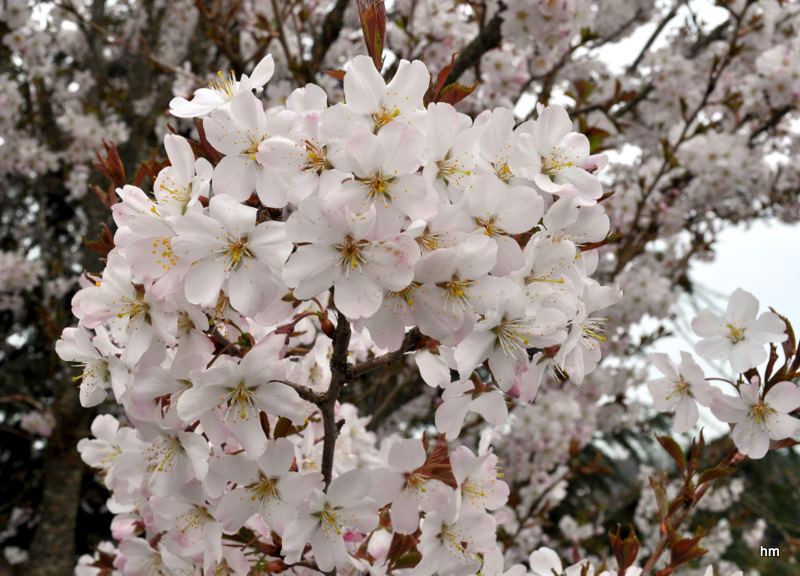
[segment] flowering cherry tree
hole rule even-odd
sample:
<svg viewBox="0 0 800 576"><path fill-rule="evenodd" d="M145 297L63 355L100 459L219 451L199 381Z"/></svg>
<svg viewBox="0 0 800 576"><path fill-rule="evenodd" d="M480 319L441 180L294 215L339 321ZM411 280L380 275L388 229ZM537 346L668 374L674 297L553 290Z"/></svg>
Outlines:
<svg viewBox="0 0 800 576"><path fill-rule="evenodd" d="M674 433L695 431L701 405L732 432L727 453L715 458L700 433L687 450L667 435L657 437L678 475L670 480L643 465L638 470L635 530L610 532L599 547L591 539L611 529L595 507L580 518L559 511L575 483L607 470L608 453L586 460L595 441L633 430L648 416L627 391L649 379L638 356L665 328L634 341L630 327L646 315L664 319L681 293L693 294L689 263L709 255L722 225L771 215L794 221L797 211L796 139L786 137L796 106L794 15L790 2L718 2L716 28L703 24L699 2L612 2L601 11L589 2L359 2L179 4L57 3L29 20L29 4L9 2L2 14L6 80L2 170L16 199L31 185L38 217L19 220L38 234L34 243L12 233L7 266L24 271L3 282L0 304L15 319L34 303L54 316L68 302L78 327L64 316L46 323L58 357L75 367L76 394L66 395L52 370L57 402L49 406L25 394L3 399L38 408L19 425L30 435L54 435L48 446L69 444L67 399L72 396L85 408L116 406L93 420L91 438L74 439L85 462L101 472L114 539L79 561L80 574L476 574L703 573L737 571L722 555L730 543L730 526L715 518L703 540L688 527L705 511L726 510L742 491L724 479L744 463L793 444L800 430L797 350L791 323L739 288L723 313L703 309L693 319L697 357L728 362L733 378L710 379L692 354L651 356L662 377L647 382L656 411L675 412ZM112 185L92 187L114 219L90 245L103 256L101 267L49 241L47 175L62 171L72 233L104 219L95 198L86 194L91 156ZM621 74L596 57L598 51L650 20L656 24L650 38ZM71 41L92 66L56 75L46 30ZM604 149L635 149L632 162L611 162ZM199 88L203 69L229 69ZM113 68L114 55L130 59L126 76ZM20 507L11 530L29 518ZM33 547L31 570L43 563ZM43 510L39 535L51 520Z"/></svg>

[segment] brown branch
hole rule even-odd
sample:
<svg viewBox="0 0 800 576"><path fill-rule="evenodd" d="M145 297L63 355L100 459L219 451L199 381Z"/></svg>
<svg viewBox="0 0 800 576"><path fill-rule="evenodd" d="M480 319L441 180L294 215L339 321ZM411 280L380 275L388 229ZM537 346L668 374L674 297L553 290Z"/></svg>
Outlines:
<svg viewBox="0 0 800 576"><path fill-rule="evenodd" d="M217 353L220 355L227 352L230 355L240 358L244 355L240 349L234 345L236 344L227 339L216 327L213 332L208 337L217 345L221 346L221 350Z"/></svg>
<svg viewBox="0 0 800 576"><path fill-rule="evenodd" d="M60 9L73 15L83 25L91 28L98 33L104 38L113 38L114 43L125 47L131 53L149 60L165 71L175 74L184 74L186 72L160 58L156 57L148 47L141 49L131 44L118 35L93 20L87 20L83 16L77 9L68 2L54 5Z"/></svg>
<svg viewBox="0 0 800 576"><path fill-rule="evenodd" d="M780 121L790 112L795 108L791 105L786 105L774 111L769 119L749 136L748 143L752 144L757 137L762 134L777 126Z"/></svg>
<svg viewBox="0 0 800 576"><path fill-rule="evenodd" d="M325 491L331 485L335 445L343 420L336 422L335 417L335 407L340 391L347 382L349 365L348 358L348 350L351 334L351 328L349 322L341 312L337 311L337 324L333 339L333 351L330 362L331 380L328 391L317 405L322 414L324 432L322 462L322 472L325 483Z"/></svg>
<svg viewBox="0 0 800 576"><path fill-rule="evenodd" d="M501 2L499 6L498 11L490 21L482 28L477 36L463 49L458 53L453 66L444 83L445 86L457 82L461 75L468 69L478 64L482 56L487 52L499 46L502 39L501 31L502 19L502 15L505 9L505 5Z"/></svg>
<svg viewBox="0 0 800 576"><path fill-rule="evenodd" d="M367 430L374 430L382 419L383 414L394 402L400 392L411 384L415 376L412 372L412 376L401 379L397 378L397 382L391 391L384 398L381 403L371 416L370 420L366 426Z"/></svg>
<svg viewBox="0 0 800 576"><path fill-rule="evenodd" d="M660 22L647 41L636 58L628 67L626 71L626 75L631 75L635 72L642 61L653 44L666 27L670 21L674 19L677 14L678 10L682 5L686 4L686 0L677 0L672 8Z"/></svg>
<svg viewBox="0 0 800 576"><path fill-rule="evenodd" d="M404 356L406 352L415 347L419 342L422 336L418 328L414 328L407 333L399 349L393 352L374 358L366 360L350 367L347 372L347 378L352 379L362 375L372 370L394 363Z"/></svg>
<svg viewBox="0 0 800 576"><path fill-rule="evenodd" d="M344 25L344 15L348 4L348 0L338 0L333 8L327 15L321 29L321 33L315 38L312 50L312 60L306 68L306 78L308 82L314 81L316 73L319 71L325 56L332 45L339 36Z"/></svg>

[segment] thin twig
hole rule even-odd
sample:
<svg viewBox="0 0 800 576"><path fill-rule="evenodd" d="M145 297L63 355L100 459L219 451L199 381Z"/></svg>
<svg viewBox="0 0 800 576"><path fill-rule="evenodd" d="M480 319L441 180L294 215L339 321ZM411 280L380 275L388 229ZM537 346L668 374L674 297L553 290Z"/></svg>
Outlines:
<svg viewBox="0 0 800 576"><path fill-rule="evenodd" d="M647 41L634 61L630 64L626 70L626 75L630 76L635 72L642 61L653 44L666 27L669 22L675 18L679 9L682 5L686 4L686 0L677 0L672 8L660 22Z"/></svg>
<svg viewBox="0 0 800 576"><path fill-rule="evenodd" d="M655 565L668 546L670 538L670 530L674 532L680 527L683 522L694 510L699 502L716 482L712 481L705 484L697 490L690 506L680 508L672 519L666 518L663 523L668 524L669 529L663 532L655 549L651 555L640 576L650 576L655 569ZM732 464L736 464L744 458L735 448L717 465L717 468L725 468Z"/></svg>

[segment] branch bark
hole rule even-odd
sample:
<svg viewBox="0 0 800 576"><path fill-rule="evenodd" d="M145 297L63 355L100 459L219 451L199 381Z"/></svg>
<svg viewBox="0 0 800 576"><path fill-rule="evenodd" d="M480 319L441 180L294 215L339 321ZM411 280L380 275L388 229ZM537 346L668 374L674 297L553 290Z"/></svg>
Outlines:
<svg viewBox="0 0 800 576"><path fill-rule="evenodd" d="M468 69L478 64L482 56L487 52L499 46L502 39L501 31L502 19L502 15L506 7L501 3L497 13L494 16L481 30L478 35L462 50L458 53L453 66L445 82L444 86L457 82L461 75Z"/></svg>

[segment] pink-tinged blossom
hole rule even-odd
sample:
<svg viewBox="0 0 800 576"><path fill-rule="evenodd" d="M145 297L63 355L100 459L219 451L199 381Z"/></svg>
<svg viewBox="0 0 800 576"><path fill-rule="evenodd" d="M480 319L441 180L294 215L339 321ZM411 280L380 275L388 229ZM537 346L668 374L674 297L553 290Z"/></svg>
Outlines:
<svg viewBox="0 0 800 576"><path fill-rule="evenodd" d="M705 376L701 368L693 359L689 353L681 351L681 363L677 368L668 355L661 353L651 353L651 359L654 365L663 373L665 377L652 380L647 383L648 388L653 398L656 409L661 412L665 412L675 408L676 412L673 428L676 433L683 433L689 431L695 424L699 417L697 405L710 406L712 400L718 391L705 380Z"/></svg>
<svg viewBox="0 0 800 576"><path fill-rule="evenodd" d="M209 466L208 462L210 449L208 441L202 435L165 427L169 424L179 425L175 416L167 415L167 421L163 423L156 421L149 425L140 426L141 435L150 442L144 453L147 459L147 482L150 493L167 498L180 492L186 485L195 480L203 480L208 472Z"/></svg>
<svg viewBox="0 0 800 576"><path fill-rule="evenodd" d="M413 278L413 264L419 256L419 250L413 239L401 234L391 235L375 242L365 239L372 226L370 220L374 218L374 208L365 219L343 214L329 201L313 197L305 200L287 222L287 235L295 243L309 243L299 247L284 266L284 279L298 298L309 299L334 286L334 304L348 319L372 316L379 308L386 292L405 289Z"/></svg>
<svg viewBox="0 0 800 576"><path fill-rule="evenodd" d="M720 394L711 400L711 412L721 421L734 424L732 437L738 450L753 459L760 459L767 453L771 440L782 440L800 434L800 420L789 415L800 406L800 387L791 382L777 382L762 398L759 393L759 380L755 377L751 382L742 384L739 388L741 399Z"/></svg>
<svg viewBox="0 0 800 576"><path fill-rule="evenodd" d="M545 108L540 106L540 114L535 124L532 137L528 145L532 145L541 158L541 168L539 173L521 175L531 177L538 188L553 195L576 195L581 205L594 205L602 195L602 185L596 176L583 168L584 164L602 164L602 160L590 161L590 147L588 138L582 134L572 131L572 123L566 110L560 106L550 106Z"/></svg>
<svg viewBox="0 0 800 576"><path fill-rule="evenodd" d="M155 574L167 576L196 576L197 569L193 561L182 557L164 549L155 550L146 540L139 538L132 538L120 542L119 549L120 555L115 558L114 566L125 576L151 576Z"/></svg>
<svg viewBox="0 0 800 576"><path fill-rule="evenodd" d="M416 292L415 318L422 332L441 341L445 345L456 345L470 332L479 314L485 313L494 303L500 290L509 287L511 280L489 276L489 272L496 264L497 250L496 243L483 234L473 234L466 237L452 248L435 250L422 257L415 267L414 281L420 285Z"/></svg>
<svg viewBox="0 0 800 576"><path fill-rule="evenodd" d="M122 357L123 362L131 366L139 361L152 344L154 339L167 340L174 331L176 319L175 315L155 296L134 286L131 267L116 249L109 254L108 261L101 280L94 285L84 288L75 295L72 302L74 314L81 319L84 326L91 329L96 328L109 321L111 334L116 342L125 345Z"/></svg>
<svg viewBox="0 0 800 576"><path fill-rule="evenodd" d="M356 469L343 474L332 481L326 494L319 490L314 490L310 499L308 512L291 522L283 533L283 552L286 562L291 564L300 560L306 544L310 542L316 564L320 570L327 572L337 567L345 567L348 563L348 554L345 544L345 536L351 531L366 533L372 530L378 525L377 506L371 498L365 497L372 487L372 480L368 471Z"/></svg>
<svg viewBox="0 0 800 576"><path fill-rule="evenodd" d="M351 175L334 168L329 158L329 149L337 147L322 139L319 132L320 112L327 107L327 96L322 89L315 85L310 84L294 91L287 100L287 110L280 114L285 117L295 113L298 119L293 123L284 123L292 127L286 134L272 134L259 145L256 160L273 174L271 186L281 188L289 203L296 205L309 196L316 195L322 197Z"/></svg>
<svg viewBox="0 0 800 576"><path fill-rule="evenodd" d="M437 573L458 574L470 574L481 566L481 554L493 550L496 546L496 519L484 511L462 510L461 514L457 515L458 495L453 495L447 505L440 510L428 513L422 523L422 532L419 543L419 550L423 558L414 570L414 576L430 576Z"/></svg>
<svg viewBox="0 0 800 576"><path fill-rule="evenodd" d="M187 557L202 555L204 566L208 566L213 562L222 560L222 529L214 514L214 506L208 504L200 486L196 484L183 490L178 494L170 498L152 497L151 502L153 507L155 527L165 531L163 539L165 545L172 553Z"/></svg>
<svg viewBox="0 0 800 576"><path fill-rule="evenodd" d="M505 505L509 494L509 485L499 479L502 475L498 470L498 457L489 451L483 454L475 455L465 446L461 446L451 452L450 461L461 499L460 508L462 514L472 511L496 510Z"/></svg>
<svg viewBox="0 0 800 576"><path fill-rule="evenodd" d="M445 435L448 440L453 441L459 436L468 412L477 413L493 426L500 426L506 422L508 415L508 410L504 395L496 388L477 388L471 380L466 380L455 381L447 385L442 395L442 402L438 407L435 414L435 424L438 430Z"/></svg>
<svg viewBox="0 0 800 576"><path fill-rule="evenodd" d="M255 315L259 310L284 292L275 276L281 268L291 251L291 244L285 240L284 223L269 221L256 225L257 209L237 203L231 196L213 196L209 204L209 216L189 212L174 224L177 235L172 241L173 250L184 260L192 264L186 274L185 291L187 300L191 303L213 308L217 303L223 285L227 279L227 292L232 306L246 316Z"/></svg>
<svg viewBox="0 0 800 576"><path fill-rule="evenodd" d="M205 119L203 124L207 139L214 148L225 155L214 168L212 180L214 194L227 194L239 201L246 201L255 190L264 205L277 208L286 205L286 190L272 185L273 174L258 162L257 155L260 144L268 137L268 121L261 101L250 93L242 93L231 102L230 111L222 110L215 112Z"/></svg>
<svg viewBox="0 0 800 576"><path fill-rule="evenodd" d="M504 276L522 267L524 262L521 248L513 235L529 231L538 224L544 212L542 197L529 187L519 186L509 186L493 176L484 176L475 180L466 199L466 207L473 220L476 229L495 241L497 245L497 261L490 273L499 276Z"/></svg>
<svg viewBox="0 0 800 576"><path fill-rule="evenodd" d="M394 533L412 534L418 529L420 509L426 512L438 508L447 501L448 488L441 482L432 478L423 471L418 470L425 464L427 456L421 441L417 439L399 439L392 444L388 454L388 468L372 470L374 482L371 494L380 506L391 503L390 516Z"/></svg>
<svg viewBox="0 0 800 576"><path fill-rule="evenodd" d="M401 59L392 80L387 85L381 74L377 71L371 58L367 56L356 56L348 68L343 82L345 101L325 110L321 116L321 129L326 138L336 138L360 132L377 132L383 127L392 122L400 122L421 128L424 124L425 112L423 98L430 84L430 75L425 65L419 61L410 62Z"/></svg>
<svg viewBox="0 0 800 576"><path fill-rule="evenodd" d="M274 61L272 55L268 54L256 66L250 76L242 75L240 81L237 81L233 72L226 76L222 72L218 72L217 79L209 83L209 88L201 88L195 91L193 98L189 101L182 97L174 97L170 103L170 114L181 118L202 117L217 109L229 106L231 101L238 95L244 93L252 93L251 90L261 91L274 73Z"/></svg>
<svg viewBox="0 0 800 576"><path fill-rule="evenodd" d="M307 406L295 390L281 382L285 377L284 366L274 347L284 340L280 335L276 335L253 347L238 364L232 360L221 358L211 368L190 372L193 386L181 394L178 400L178 415L188 423L210 415L220 407L222 411L221 419L251 458L259 458L267 447L267 440L260 422L260 412L286 417L296 424L302 424Z"/></svg>
<svg viewBox="0 0 800 576"><path fill-rule="evenodd" d="M375 135L370 133L356 134L346 141L346 161L336 163L336 167L353 173L354 179L348 180L326 195L326 199L340 207L346 206L355 213L365 212L374 206L376 213L374 235L378 237L398 232L407 219L420 220L432 217L436 212L437 196L426 180L416 172L420 165L424 136L421 132L402 123L392 123Z"/></svg>
<svg viewBox="0 0 800 576"><path fill-rule="evenodd" d="M779 316L771 312L764 312L757 317L759 303L754 295L738 287L732 294L725 313L721 316L707 309L699 312L692 321L692 327L695 333L702 338L695 346L696 353L707 359L729 360L735 373L743 373L767 360L766 344L786 341L785 325Z"/></svg>
<svg viewBox="0 0 800 576"><path fill-rule="evenodd" d="M296 505L308 500L313 490L321 490L323 479L320 473L314 472L303 474L289 471L294 461L295 455L294 445L285 437L269 443L264 453L255 461L240 456L231 458L226 469L226 478L239 486L228 492L220 499L215 515L226 532L237 532L253 515L258 514L272 530L281 535L285 528L297 515Z"/></svg>
<svg viewBox="0 0 800 576"><path fill-rule="evenodd" d="M526 576L526 570L524 566L520 564L513 565L508 570L504 570L504 557L501 548L499 547L483 554L483 564L479 573L482 576Z"/></svg>
<svg viewBox="0 0 800 576"><path fill-rule="evenodd" d="M478 140L489 124L473 126L472 121L467 115L457 112L452 105L445 103L430 103L427 110L426 121L427 126L426 141L428 152L424 161L423 176L430 181L438 189L441 202L451 200L458 203L462 198L464 189L470 177L480 173L489 173L491 168L481 157L478 151Z"/></svg>
<svg viewBox="0 0 800 576"><path fill-rule="evenodd" d="M594 572L593 566L587 562L581 562L564 568L560 558L554 550L546 547L541 547L530 554L529 559L530 568L532 572L532 576L553 576L553 574L568 576L581 576L587 572L585 564L588 564L588 571L587 576L591 576Z"/></svg>
<svg viewBox="0 0 800 576"><path fill-rule="evenodd" d="M82 327L75 328L65 328L60 339L56 344L56 351L60 358L67 362L72 362L74 367L81 369L82 374L74 379L80 381L80 388L79 399L83 407L91 407L100 404L106 397L108 388L116 381L115 389L124 389L128 379L128 371L124 364L116 355L120 351L111 344L102 331L91 341L89 331Z"/></svg>
<svg viewBox="0 0 800 576"><path fill-rule="evenodd" d="M555 361L574 384L579 385L583 382L585 375L594 371L601 357L601 347L606 338L602 334L605 330L606 318L598 317L589 317L593 312L610 306L617 302L622 296L621 290L615 286L603 286L592 280L587 282L579 298L579 310L577 316L571 321L567 337L556 356Z"/></svg>
<svg viewBox="0 0 800 576"><path fill-rule="evenodd" d="M93 468L104 471L103 483L111 490L134 488L140 486L145 474L146 458L144 454L147 444L137 438L136 433L132 428L126 427L120 428L119 421L110 414L101 414L96 417L91 426L91 431L94 438L84 438L79 441L77 447L83 461Z"/></svg>
<svg viewBox="0 0 800 576"><path fill-rule="evenodd" d="M200 196L208 196L213 168L209 161L203 158L196 159L189 143L185 138L171 134L166 134L164 141L164 145L170 160L170 166L163 168L159 173L153 186L153 190L159 206L164 212L173 216L179 216L183 214L190 208L198 204Z"/></svg>
<svg viewBox="0 0 800 576"><path fill-rule="evenodd" d="M496 305L487 312L484 319L478 322L471 333L457 346L455 356L462 379L468 377L477 366L487 359L495 380L504 391L508 391L514 383L515 372L527 366L528 360L527 349L536 347L543 348L556 345L564 341L567 336L563 329L567 324L567 317L556 308L543 307L538 303L532 303L522 295L522 291L517 285L511 285L508 290L500 293L496 299Z"/></svg>

